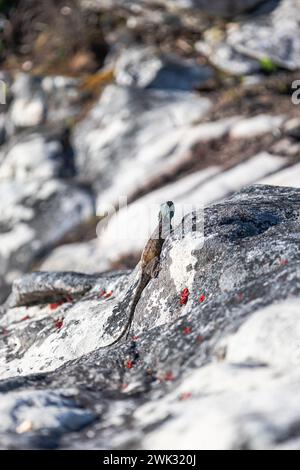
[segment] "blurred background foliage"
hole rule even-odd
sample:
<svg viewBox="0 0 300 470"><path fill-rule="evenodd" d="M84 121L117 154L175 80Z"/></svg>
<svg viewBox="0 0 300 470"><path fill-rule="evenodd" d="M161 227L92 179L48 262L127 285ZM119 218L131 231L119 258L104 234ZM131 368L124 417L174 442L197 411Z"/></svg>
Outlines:
<svg viewBox="0 0 300 470"><path fill-rule="evenodd" d="M56 73L68 71L75 74L83 70L91 72L100 67L107 52L107 47L101 31L101 14L94 11L80 9L80 0L50 0L44 1L36 0L16 1L0 0L1 24L1 37L0 60L8 69L17 68L24 63L29 71L33 67L37 72L48 73L52 71Z"/></svg>

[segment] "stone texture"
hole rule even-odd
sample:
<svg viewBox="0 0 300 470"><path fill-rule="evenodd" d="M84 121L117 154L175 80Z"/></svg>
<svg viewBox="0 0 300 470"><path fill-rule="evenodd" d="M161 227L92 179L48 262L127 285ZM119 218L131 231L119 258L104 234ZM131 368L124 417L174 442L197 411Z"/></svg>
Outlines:
<svg viewBox="0 0 300 470"><path fill-rule="evenodd" d="M245 75L258 72L259 70L264 71L264 65L267 61L268 66L273 67L279 66L291 70L297 70L300 66L299 58L300 42L298 31L300 23L300 5L299 0L282 0L275 5L276 7L271 13L262 15L254 18L250 18L243 22L230 24L227 27L225 36L219 31L212 30L212 34L205 34L205 40L197 43L197 49L209 57L212 63L219 68L235 75Z"/></svg>
<svg viewBox="0 0 300 470"><path fill-rule="evenodd" d="M239 52L247 56L261 60L268 58L276 64L291 70L297 70L300 66L299 54L300 48L299 28L300 22L300 4L299 0L282 0L277 7L270 15L264 15L259 19L252 20L242 25L240 29L233 30L229 35L227 42Z"/></svg>
<svg viewBox="0 0 300 470"><path fill-rule="evenodd" d="M17 139L11 139L6 149L3 149L0 166L0 179L22 181L38 179L48 180L57 176L62 173L64 156L64 151L59 140L50 137L44 136L40 133L36 133L23 136L24 137Z"/></svg>
<svg viewBox="0 0 300 470"><path fill-rule="evenodd" d="M151 47L146 48L142 47L133 47L122 51L115 64L114 70L116 81L119 85L126 86L135 86L140 88L190 91L198 87L213 76L213 72L211 68L207 66L201 66L192 61L180 59L174 55L163 55Z"/></svg>
<svg viewBox="0 0 300 470"><path fill-rule="evenodd" d="M155 7L159 4L169 7L173 10L185 8L190 8L196 10L203 11L215 15L228 16L230 17L239 14L251 11L265 4L272 6L277 4L278 0L267 1L269 0L212 0L209 2L206 0L149 0L145 2L151 6ZM132 3L139 5L145 3L138 0L133 1L131 0L103 0L105 1L97 0L82 0L83 5L96 8L110 8L119 5L131 7Z"/></svg>
<svg viewBox="0 0 300 470"><path fill-rule="evenodd" d="M300 185L300 164L296 164L275 174L265 178L260 181L263 184L278 186L285 186L298 188Z"/></svg>
<svg viewBox="0 0 300 470"><path fill-rule="evenodd" d="M99 240L99 249L105 258L111 263L130 255L138 256L151 233L154 229L154 225L159 207L164 201L171 199L176 203L177 210L175 216L178 222L185 212L190 211L195 207L204 206L221 199L236 191L242 187L260 180L263 175L275 173L287 164L287 160L283 157L276 156L265 153L260 153L224 172L219 167L209 167L205 170L199 171L148 194L112 216L108 223L99 226L97 232Z"/></svg>
<svg viewBox="0 0 300 470"><path fill-rule="evenodd" d="M92 241L73 243L60 246L51 251L51 252L42 263L40 269L43 271L75 271L90 274L109 270L110 266L104 256L97 239L91 240Z"/></svg>
<svg viewBox="0 0 300 470"><path fill-rule="evenodd" d="M91 194L87 191L59 180L52 180L46 181L42 179L25 182L7 180L1 181L0 192L0 211L1 215L0 232L0 245L1 275L8 284L22 273L27 271L38 257L63 239L70 232L89 220L94 214L94 206Z"/></svg>
<svg viewBox="0 0 300 470"><path fill-rule="evenodd" d="M14 100L10 109L10 119L14 128L19 129L38 126L44 122L46 118L47 109L45 97L40 85L40 80L27 74L19 73L16 78L13 84L12 89Z"/></svg>
<svg viewBox="0 0 300 470"><path fill-rule="evenodd" d="M211 106L210 100L190 92L159 90L141 90L137 88L112 85L106 88L99 101L85 120L76 128L74 136L74 143L78 158L78 168L82 179L92 182L103 206L117 203L120 196L126 196L130 198L135 192L150 184L155 178L171 171L182 163L186 157L186 146L180 151L176 151L184 137L194 123L202 119L207 113Z"/></svg>
<svg viewBox="0 0 300 470"><path fill-rule="evenodd" d="M300 193L297 189L255 185L205 209L204 232L192 229L203 213L189 214L179 226L163 246L160 275L149 283L136 309L131 338L109 348L108 343L123 329L128 314L125 301L136 284L137 271L94 278L92 288L79 299L55 306L55 315L48 304L29 305L6 310L1 319L1 378L1 414L12 433L0 436L0 447L42 448L52 446L74 448L80 443L81 448L157 448L270 449L297 447L299 414L298 396L300 387L298 343L298 312L300 285L299 259ZM22 419L35 423L35 409L26 409L25 415L18 415L17 428L24 431L21 436L10 427L11 414L18 399L18 393L31 394L34 402L37 392L43 411L42 420L30 429ZM55 416L60 416L65 406L73 408L76 416L69 415L68 429L62 424L58 426ZM71 390L77 404L62 403L62 390ZM48 281L57 289L65 274L48 274ZM47 426L57 431L56 439L39 439ZM19 280L19 287L35 290L39 274L26 284ZM49 393L55 394L53 409L42 404ZM189 289L188 302L181 306L180 295L184 287ZM124 305L121 317L117 318L113 305ZM114 292L104 297L102 289ZM62 318L62 326L52 321Z"/></svg>

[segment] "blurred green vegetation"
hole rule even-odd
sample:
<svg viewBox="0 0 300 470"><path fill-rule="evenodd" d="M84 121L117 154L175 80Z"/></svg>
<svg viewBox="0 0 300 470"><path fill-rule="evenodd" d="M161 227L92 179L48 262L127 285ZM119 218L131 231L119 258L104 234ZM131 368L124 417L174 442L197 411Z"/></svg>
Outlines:
<svg viewBox="0 0 300 470"><path fill-rule="evenodd" d="M263 73L270 74L271 74L277 71L278 69L277 65L272 61L272 59L266 56L267 57L263 57L260 61L260 67Z"/></svg>

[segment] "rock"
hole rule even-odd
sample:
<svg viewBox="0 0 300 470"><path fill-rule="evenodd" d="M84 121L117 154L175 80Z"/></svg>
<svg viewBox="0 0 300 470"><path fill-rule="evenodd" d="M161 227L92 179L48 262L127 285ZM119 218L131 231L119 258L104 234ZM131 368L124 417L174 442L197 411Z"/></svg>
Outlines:
<svg viewBox="0 0 300 470"><path fill-rule="evenodd" d="M215 0L208 2L205 0L177 0L176 4L180 7L192 8L209 13L209 14L225 16L230 17L243 13L251 12L256 9L262 5L267 3L271 4L271 6L278 3L278 0L273 1L269 2L265 0ZM170 2L170 0L166 0L173 6L174 2Z"/></svg>
<svg viewBox="0 0 300 470"><path fill-rule="evenodd" d="M215 66L234 75L241 75L253 73L257 73L259 69L264 72L267 66L267 71L274 70L279 66L291 70L297 70L300 66L299 56L300 44L298 32L300 23L299 0L283 0L274 5L277 7L271 13L248 19L244 22L231 24L227 26L226 36L206 35L207 40L199 42L196 47L200 52L205 54Z"/></svg>
<svg viewBox="0 0 300 470"><path fill-rule="evenodd" d="M231 17L243 13L251 12L256 9L260 11L259 7L267 5L270 8L277 4L279 0L212 0L208 2L204 0L148 0L147 4L154 6L154 7L160 4L164 7L168 7L172 10L178 10L187 8L202 11L214 15ZM100 2L100 0L82 0L81 3L86 7L99 9L100 8L111 8L117 6L125 6L130 7L133 3L139 6L139 5L145 3L138 0L133 1L131 0L105 0Z"/></svg>
<svg viewBox="0 0 300 470"><path fill-rule="evenodd" d="M92 217L94 213L94 206L92 197L88 192L73 185L59 180L51 180L47 181L41 180L27 181L25 185L21 182L3 180L0 187L0 210L1 214L0 235L0 246L1 274L8 284L15 278L27 270L38 257L57 243L61 242L65 236Z"/></svg>
<svg viewBox="0 0 300 470"><path fill-rule="evenodd" d="M49 126L62 127L68 122L70 123L77 117L81 110L83 93L80 89L80 83L78 79L61 76L34 76L24 73L18 73L11 87L12 97L12 102L9 109L7 126L9 134L12 134L16 131L38 127L45 124Z"/></svg>
<svg viewBox="0 0 300 470"><path fill-rule="evenodd" d="M9 304L10 308L25 306L42 303L49 303L58 301L62 298L70 299L79 298L91 290L97 279L76 273L61 273L57 280L53 284L53 275L45 272L40 272L38 273L28 274L22 277L22 279L14 282L12 293L9 300Z"/></svg>
<svg viewBox="0 0 300 470"><path fill-rule="evenodd" d="M99 245L99 241L95 239L88 242L70 243L72 244L63 245L54 249L51 252L42 263L40 269L43 271L75 271L90 274L107 271L109 270L110 266L105 257Z"/></svg>
<svg viewBox="0 0 300 470"><path fill-rule="evenodd" d="M215 364L197 371L193 371L188 379L170 395L155 402L155 408L150 402L137 410L134 416L139 424L145 423L149 426L158 422L159 417L165 417L165 423L146 435L142 442L142 448L147 449L171 449L230 450L267 450L285 448L290 449L295 446L296 441L290 429L295 427L299 417L298 407L295 398L299 388L299 375L280 378L270 369L262 367L230 367L229 365ZM179 398L187 395L186 390L193 390L189 398Z"/></svg>
<svg viewBox="0 0 300 470"><path fill-rule="evenodd" d="M187 215L163 245L160 274L148 284L136 308L130 337L110 347L111 342L125 326L128 315L126 300L131 295L138 279L138 268L131 273L117 273L94 278L92 288L79 299L50 306L44 304L6 310L0 321L0 365L1 419L2 427L11 431L9 435L0 434L0 446L6 448L16 442L19 448L67 447L124 449L128 448L175 449L271 449L295 447L298 439L294 432L300 419L298 397L300 389L297 306L300 293L300 261L299 238L300 216L300 190L259 185L245 189L225 200L205 209L204 233L202 229L202 211ZM42 419L36 424L35 402L16 423L22 438L10 426L10 411L18 397L18 392L35 399L38 392L42 401ZM75 399L69 407L81 411L80 418L71 414L67 428L74 430L71 437L65 434L65 424L49 426L62 411L62 390L71 390ZM46 288L60 284L65 274L48 274ZM31 277L32 283L18 281L19 289L23 285L34 291L41 274ZM48 426L56 431L56 439L38 439ZM45 406L43 399L50 393L55 394L53 408ZM185 303L179 302L184 288L190 290ZM123 304L125 310L113 309Z"/></svg>
<svg viewBox="0 0 300 470"><path fill-rule="evenodd" d="M39 133L34 133L17 140L11 139L7 149L3 150L2 161L0 165L0 179L22 181L38 179L48 180L59 175L61 171L61 162L63 159L63 149L61 143L57 140L52 138L48 138Z"/></svg>
<svg viewBox="0 0 300 470"><path fill-rule="evenodd" d="M265 115L261 114L252 118L244 119L233 125L230 132L230 137L235 138L239 138L241 139L257 137L269 133L278 134L283 123L285 118L284 116L273 116Z"/></svg>
<svg viewBox="0 0 300 470"><path fill-rule="evenodd" d="M16 328L10 337L4 339L8 347L13 349L8 353L12 360L8 368L5 360L0 363L0 376L23 375L37 371L42 372L54 370L68 361L94 350L100 346L105 347L119 337L127 320L127 312L123 312L119 319L120 325L116 321L112 330L110 317L114 306L121 294L128 287L129 275L125 273L112 273L96 277L71 273L33 273L14 283L12 293L7 302L5 308L11 307L7 314L0 321L0 327L3 331L10 330L10 325L15 324ZM43 337L43 342L39 347L35 340L39 337ZM80 314L84 306L84 315ZM106 331L103 335L103 327Z"/></svg>
<svg viewBox="0 0 300 470"><path fill-rule="evenodd" d="M78 157L78 170L83 180L92 182L103 207L111 206L118 203L120 196L132 197L134 193L148 186L154 180L163 174L167 174L182 164L187 157L185 144L182 151L176 151L180 146L184 136L196 122L202 119L207 113L211 106L211 101L191 92L156 90L143 90L132 87L125 87L110 85L104 91L99 102L93 109L87 118L77 126L74 132L74 147Z"/></svg>
<svg viewBox="0 0 300 470"><path fill-rule="evenodd" d="M73 431L78 431L93 422L94 418L92 412L81 409L71 397L74 391L70 390L58 390L56 391L20 391L5 395L0 395L0 413L1 417L0 432L1 440L4 441L9 448L28 447L34 446L38 442L48 448L55 447L55 444L64 433L69 433ZM10 435L14 435L13 439Z"/></svg>
<svg viewBox="0 0 300 470"><path fill-rule="evenodd" d="M99 249L101 253L105 253L105 257L109 262L114 264L120 259L134 255L138 257L154 228L152 221L156 221L156 216L160 204L170 199L176 203L176 212L177 222L187 212L193 211L194 207L204 206L221 199L249 184L259 181L265 175L274 173L286 165L287 161L284 157L274 156L267 153L261 153L224 172L219 167L209 167L205 170L194 173L174 183L168 185L145 196L117 213L105 224L98 226Z"/></svg>
<svg viewBox="0 0 300 470"><path fill-rule="evenodd" d="M211 68L207 66L201 66L192 61L184 60L172 55L167 56L158 53L154 48L137 47L123 50L116 62L114 70L117 84L124 86L136 86L141 88L154 89L162 89L173 90L190 91L197 88L204 82L213 76L213 72Z"/></svg>
<svg viewBox="0 0 300 470"><path fill-rule="evenodd" d="M226 359L231 363L267 364L275 369L284 370L294 364L296 368L300 361L300 357L298 345L300 338L300 322L298 321L299 311L299 299L289 299L291 300L269 306L252 315L244 324L237 333L227 341L227 354ZM285 341L288 337L289 341Z"/></svg>
<svg viewBox="0 0 300 470"><path fill-rule="evenodd" d="M260 73L261 68L257 60L249 58L238 52L232 47L225 42L211 40L213 41L198 41L195 45L195 49L202 54L209 58L211 63L217 68L229 74L241 76L245 76Z"/></svg>
<svg viewBox="0 0 300 470"><path fill-rule="evenodd" d="M0 113L0 146L4 144L6 140L6 121L7 117L5 113L1 112L3 113Z"/></svg>
<svg viewBox="0 0 300 470"><path fill-rule="evenodd" d="M262 179L259 183L266 184L276 186L287 186L292 187L299 188L300 184L300 165L299 163L292 166L274 174Z"/></svg>
<svg viewBox="0 0 300 470"><path fill-rule="evenodd" d="M81 95L79 88L80 83L78 79L57 75L59 76L47 76L42 79L41 83L41 87L46 96L48 107L47 121L56 125L59 123L65 123L65 121L74 119L80 112Z"/></svg>
<svg viewBox="0 0 300 470"><path fill-rule="evenodd" d="M10 109L10 118L13 126L18 129L38 126L44 122L46 118L47 107L44 95L40 85L40 80L27 74L19 73L16 78L13 84L12 91L14 99Z"/></svg>
<svg viewBox="0 0 300 470"><path fill-rule="evenodd" d="M298 33L300 24L300 4L299 0L282 0L274 11L269 15L263 16L259 19L247 22L238 29L233 29L228 38L228 43L232 46L239 52L247 56L261 60L267 58L275 64L290 70L297 70L300 66L299 54L300 48L300 41Z"/></svg>

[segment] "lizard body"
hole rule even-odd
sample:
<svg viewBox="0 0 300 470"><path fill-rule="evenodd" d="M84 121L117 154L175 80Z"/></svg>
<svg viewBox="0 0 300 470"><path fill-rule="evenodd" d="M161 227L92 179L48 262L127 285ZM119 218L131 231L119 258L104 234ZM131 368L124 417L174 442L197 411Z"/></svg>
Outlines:
<svg viewBox="0 0 300 470"><path fill-rule="evenodd" d="M126 335L128 336L134 315L136 307L144 290L152 278L157 276L160 256L164 242L167 236L172 230L172 224L171 222L175 211L173 202L169 201L161 206L159 214L159 222L157 227L146 244L141 255L140 266L140 276L136 290L130 305L129 316L126 326L121 334L110 346L114 345L122 339ZM115 307L118 311L120 307L122 308L122 303Z"/></svg>

